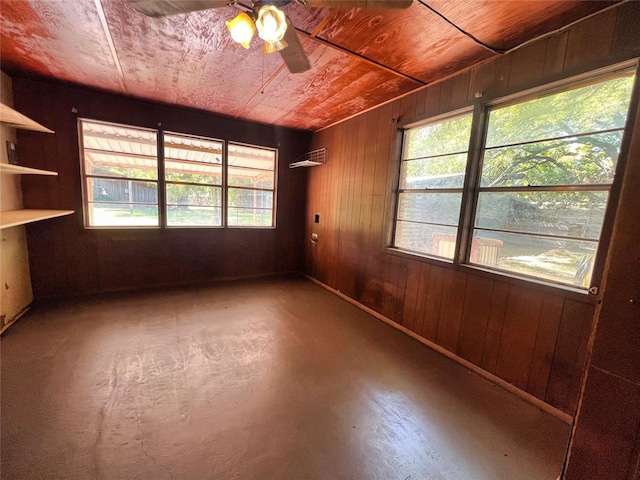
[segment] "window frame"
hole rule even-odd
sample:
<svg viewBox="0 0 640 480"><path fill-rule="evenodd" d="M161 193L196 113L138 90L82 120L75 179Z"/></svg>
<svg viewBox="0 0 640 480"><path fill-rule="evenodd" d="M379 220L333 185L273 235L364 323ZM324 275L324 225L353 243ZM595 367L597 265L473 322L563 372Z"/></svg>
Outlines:
<svg viewBox="0 0 640 480"><path fill-rule="evenodd" d="M398 166L394 180L394 184L393 227L391 233L391 248L411 255L450 263L454 263L459 253L461 223L464 219L463 213L464 209L465 191L469 171L470 155L473 142L475 112L472 106L463 108L403 124L399 126L400 149ZM461 202L457 225L450 228L456 228L456 241L452 259L434 254L403 249L395 246L397 235L397 228L399 220L399 203L400 195L405 189L400 187L403 164L407 161L412 161L417 159L405 159L406 141L406 134L410 129L437 124L463 117L471 115L471 125L468 144L466 152L467 156L465 167L463 184L460 188L442 189L430 189L434 193L455 193L459 191L461 195ZM440 156L453 154L449 153Z"/></svg>
<svg viewBox="0 0 640 480"><path fill-rule="evenodd" d="M177 132L170 130L159 129L159 143L162 149L161 163L162 169L162 200L163 222L162 226L167 229L218 229L225 228L225 217L224 213L226 210L224 190L225 190L226 172L225 141L221 139ZM166 134L178 137L185 137L221 143L221 181L220 185L208 184L202 183L197 185L212 187L219 187L221 191L221 203L220 207L221 211L220 221L220 225L169 225L168 211L170 206L167 200L167 185L186 185L190 183L186 182L166 180L165 135Z"/></svg>
<svg viewBox="0 0 640 480"><path fill-rule="evenodd" d="M465 108L430 116L411 119L397 126L398 132L396 139L399 143L394 155L399 168L395 169L396 176L393 180L390 206L392 214L387 217L391 222L386 251L392 254L425 262L433 263L460 270L472 270L485 274L490 278L497 278L521 285L537 285L568 293L576 293L581 298L598 295L609 246L624 173L628 159L629 148L640 101L640 61L636 58L631 60L550 81L527 88L509 91L502 95L476 95L476 100L466 108L473 108L473 114L468 155L455 254L452 261L440 257L408 251L394 246L397 224L397 213L400 187L400 171L404 149L404 129L451 116ZM609 195L594 258L592 274L589 284L585 287L471 263L470 256L477 211L483 162L491 109L524 103L535 98L548 96L592 83L598 83L625 71L631 71L635 76L631 91L625 124L623 128L619 153L613 179L608 189Z"/></svg>
<svg viewBox="0 0 640 480"><path fill-rule="evenodd" d="M81 185L82 203L83 225L85 229L139 229L148 230L161 228L163 223L162 203L162 193L160 157L157 150L160 137L159 130L146 127L142 127L82 117L78 117L77 122L78 139L80 163ZM95 176L86 172L85 151L85 141L83 131L83 122L96 123L109 126L129 128L155 133L156 137L156 159L155 157L157 180L147 180L155 183L157 187L157 199L158 225L132 225L102 226L90 225L89 203L94 203L89 200L89 193L87 187L87 178L112 178L115 180L125 180L138 181L142 180L128 177L109 177Z"/></svg>
<svg viewBox="0 0 640 480"><path fill-rule="evenodd" d="M279 150L276 148L258 146L241 142L231 141L226 141L224 144L224 159L223 188L224 222L225 228L234 229L240 228L249 229L272 229L276 228L277 222L276 218L277 206L278 172L278 165ZM257 148L263 150L271 150L274 154L274 166L273 173L274 177L272 189L267 189L259 188L251 189L247 187L230 186L228 180L228 150L230 145L234 145L242 147ZM272 192L272 221L270 226L261 226L257 225L253 226L243 225L229 225L228 220L229 207L228 198L228 193L230 188L235 188L252 190L267 191Z"/></svg>
<svg viewBox="0 0 640 480"><path fill-rule="evenodd" d="M203 135L179 132L173 129L165 131L162 127L154 128L146 127L86 117L77 117L77 124L82 202L83 228L87 230L175 230L198 229L212 230L231 229L273 230L277 228L278 161L279 151L278 147L273 147L216 138ZM95 177L86 173L85 156L85 143L83 131L83 122L88 122L147 131L156 133L156 162L157 180L147 180L154 182L157 186L158 225L90 225L89 200L86 182L88 178ZM206 140L221 143L222 147L222 178L220 186L205 184L201 185L221 188L221 225L168 225L167 185L182 182L167 181L165 177L166 173L166 163L164 147L165 134ZM228 183L228 148L230 144L274 152L274 165L273 174L274 178L273 189L258 189L272 192L272 225L229 225L227 221L228 215L228 191L230 187ZM123 181L129 178L122 177ZM112 177L117 180L121 178Z"/></svg>

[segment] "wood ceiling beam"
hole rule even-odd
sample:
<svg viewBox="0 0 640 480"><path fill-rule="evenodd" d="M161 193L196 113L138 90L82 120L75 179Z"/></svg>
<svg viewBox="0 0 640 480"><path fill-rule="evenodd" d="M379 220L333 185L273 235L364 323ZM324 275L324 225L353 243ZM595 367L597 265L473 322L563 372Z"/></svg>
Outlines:
<svg viewBox="0 0 640 480"><path fill-rule="evenodd" d="M370 65L404 79L414 82L421 86L427 85L427 83L419 79L403 73L376 61L352 51L346 48L317 36L317 34L307 32L301 29L297 28L295 30L309 39L353 57L358 59Z"/></svg>
<svg viewBox="0 0 640 480"><path fill-rule="evenodd" d="M115 46L108 24L101 0L94 0L100 22L109 47L112 58L120 77L124 91L128 93L128 90L125 77Z"/></svg>

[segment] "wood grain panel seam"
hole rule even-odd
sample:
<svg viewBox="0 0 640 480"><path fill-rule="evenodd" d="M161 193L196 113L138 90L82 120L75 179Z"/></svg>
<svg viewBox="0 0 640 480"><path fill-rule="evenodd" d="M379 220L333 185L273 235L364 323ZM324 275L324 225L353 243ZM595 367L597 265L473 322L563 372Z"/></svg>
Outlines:
<svg viewBox="0 0 640 480"><path fill-rule="evenodd" d="M498 377L466 360L438 345L430 341L379 313L331 287L308 275L304 274L305 277L314 283L336 295L392 327L413 338L426 346L474 372L480 376L515 395L527 402L551 415L567 424L571 424L573 419L570 415L554 407Z"/></svg>
<svg viewBox="0 0 640 480"><path fill-rule="evenodd" d="M494 294L496 286L496 282L492 280L491 295L489 303L489 307L486 324L485 333L483 340L482 346L482 350L480 358L481 365L483 358L484 360L487 337L489 334L489 324L491 317L491 309L493 302Z"/></svg>
<svg viewBox="0 0 640 480"><path fill-rule="evenodd" d="M591 364L589 367L599 371L607 375L614 377L619 380L635 387L640 387L640 382L635 382L621 375L606 369Z"/></svg>
<svg viewBox="0 0 640 480"><path fill-rule="evenodd" d="M582 22L613 9L619 8L622 5L632 0L621 0L599 10L571 22L561 27L537 36L518 45L504 52L505 55L515 51L538 41L561 33Z"/></svg>
<svg viewBox="0 0 640 480"><path fill-rule="evenodd" d="M128 92L126 80L116 49L108 24L101 0L94 0L100 22L108 44L114 62L117 70L120 76L124 90Z"/></svg>
<svg viewBox="0 0 640 480"><path fill-rule="evenodd" d="M502 341L504 333L504 329L506 321L506 314L509 303L509 300L512 294L512 287L513 286L509 285L507 291L507 295L505 300L504 309L502 313L502 320L500 328L500 332L497 351L496 360L496 372L498 369L501 349L502 347Z"/></svg>

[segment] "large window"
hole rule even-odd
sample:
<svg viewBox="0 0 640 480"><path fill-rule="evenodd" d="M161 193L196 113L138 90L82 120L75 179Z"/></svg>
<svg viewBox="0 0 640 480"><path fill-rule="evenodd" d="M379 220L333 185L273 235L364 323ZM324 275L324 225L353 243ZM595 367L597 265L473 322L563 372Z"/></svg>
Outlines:
<svg viewBox="0 0 640 480"><path fill-rule="evenodd" d="M228 144L228 202L227 217L229 226L269 226L273 224L274 218L275 178L276 151L237 144Z"/></svg>
<svg viewBox="0 0 640 480"><path fill-rule="evenodd" d="M231 143L227 145L220 140L177 133L172 133L82 119L80 123L81 151L85 208L85 225L92 228L109 227L275 227L274 211L276 187L277 150L269 148ZM162 147L158 149L159 139Z"/></svg>
<svg viewBox="0 0 640 480"><path fill-rule="evenodd" d="M165 133L164 138L165 179L167 214L167 226L222 226L222 170L223 142L199 137Z"/></svg>
<svg viewBox="0 0 640 480"><path fill-rule="evenodd" d="M83 120L81 124L85 199L86 205L85 213L87 226L159 226L158 187L157 131Z"/></svg>
<svg viewBox="0 0 640 480"><path fill-rule="evenodd" d="M472 115L467 113L463 115L429 123L405 130L400 174L395 241L396 247L417 253L452 259L454 255L468 152Z"/></svg>
<svg viewBox="0 0 640 480"><path fill-rule="evenodd" d="M625 70L543 93L481 108L485 114L474 117L480 122L474 130L479 138L471 140L482 146L476 156L462 153L457 168L448 170L448 164L435 170L426 170L429 162L446 152L453 158L453 138L469 140L470 125L452 127L466 116L437 124L427 124L405 130L394 244L396 248L451 260L518 276L585 288L589 286L619 155L634 81L634 70ZM461 193L453 188L462 188L462 180L457 184L443 184L449 172L462 178L467 162L477 162L475 177ZM456 225L461 203L467 210L462 216L470 220L468 232L459 232ZM451 192L452 200L443 201L442 187ZM423 165L413 166L416 156ZM464 245L458 245L459 239L468 239Z"/></svg>

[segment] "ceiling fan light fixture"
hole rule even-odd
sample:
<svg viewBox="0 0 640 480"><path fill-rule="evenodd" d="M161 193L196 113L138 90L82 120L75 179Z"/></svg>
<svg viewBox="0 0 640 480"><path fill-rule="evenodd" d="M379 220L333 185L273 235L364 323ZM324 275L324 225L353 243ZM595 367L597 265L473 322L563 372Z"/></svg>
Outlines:
<svg viewBox="0 0 640 480"><path fill-rule="evenodd" d="M284 40L279 40L281 41L273 42L264 42L263 52L268 54L269 53L274 53L282 50L288 46L288 43Z"/></svg>
<svg viewBox="0 0 640 480"><path fill-rule="evenodd" d="M272 5L264 5L259 9L257 19L255 23L257 28L259 37L269 44L276 44L282 40L287 30L287 21L284 13L276 7ZM286 47L283 47L273 51L277 51Z"/></svg>
<svg viewBox="0 0 640 480"><path fill-rule="evenodd" d="M256 27L252 19L246 12L242 12L230 21L226 21L226 24L231 36L234 41L240 44L246 49L248 49L251 41L256 31Z"/></svg>

